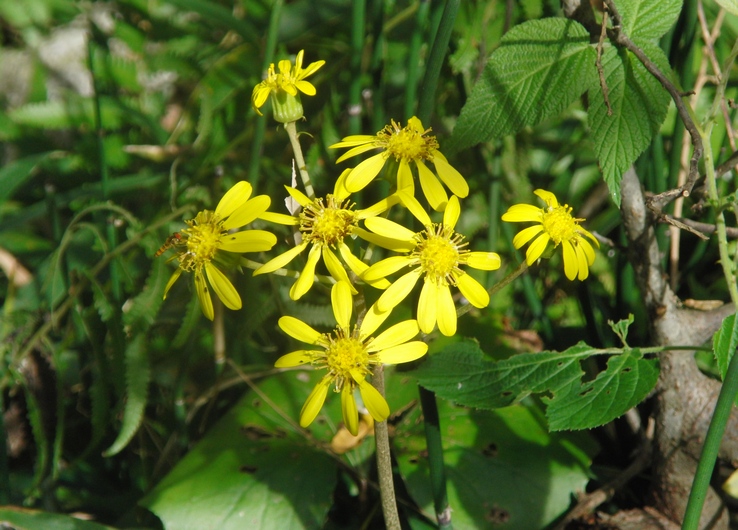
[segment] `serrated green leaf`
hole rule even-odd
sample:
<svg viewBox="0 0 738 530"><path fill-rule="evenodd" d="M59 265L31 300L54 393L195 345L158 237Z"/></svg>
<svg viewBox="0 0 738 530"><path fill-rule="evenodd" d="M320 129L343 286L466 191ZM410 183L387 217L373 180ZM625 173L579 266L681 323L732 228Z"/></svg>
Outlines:
<svg viewBox="0 0 738 530"><path fill-rule="evenodd" d="M738 322L734 315L729 316L724 319L719 330L715 334L713 338L713 350L721 378L725 378L730 361L738 346Z"/></svg>
<svg viewBox="0 0 738 530"><path fill-rule="evenodd" d="M619 337L624 346L627 346L627 341L628 329L634 321L634 316L632 313L628 315L628 319L624 319L614 322L608 319L608 324L616 335Z"/></svg>
<svg viewBox="0 0 738 530"><path fill-rule="evenodd" d="M490 57L482 76L473 89L470 97L461 112L448 146L452 150L459 150L493 138L497 138L513 133L526 126L537 124L545 118L560 113L585 91L598 82L594 63L596 55L586 29L574 21L561 18L549 18L525 22L511 29L503 38L499 47Z"/></svg>
<svg viewBox="0 0 738 530"><path fill-rule="evenodd" d="M16 160L7 164L0 169L0 202L7 200L15 189L32 176L33 172L38 164L42 162L47 157L49 153L41 153Z"/></svg>
<svg viewBox="0 0 738 530"><path fill-rule="evenodd" d="M142 421L148 394L148 386L151 376L150 366L147 354L145 334L138 334L128 345L125 352L126 382L126 396L122 424L118 436L111 446L103 452L103 456L110 457L121 451L130 441L138 429Z"/></svg>
<svg viewBox="0 0 738 530"><path fill-rule="evenodd" d="M40 529L59 530L116 530L112 527L62 514L51 513L19 507L9 506L0 507L0 525L6 528L12 528L15 530L36 530Z"/></svg>
<svg viewBox="0 0 738 530"><path fill-rule="evenodd" d="M730 13L734 15L738 15L738 0L716 0L717 3L724 9Z"/></svg>
<svg viewBox="0 0 738 530"><path fill-rule="evenodd" d="M657 39L667 32L677 20L682 8L683 0L616 0L615 2L622 19L623 30L630 38L647 39Z"/></svg>
<svg viewBox="0 0 738 530"><path fill-rule="evenodd" d="M93 296L93 302L94 306L97 310L101 320L104 322L108 322L113 315L114 309L107 296L100 285L92 275L85 275L91 283Z"/></svg>
<svg viewBox="0 0 738 530"><path fill-rule="evenodd" d="M609 358L606 369L598 374L595 380L583 383L576 381L561 389L553 390L554 398L543 398L548 405L546 413L551 431L588 429L602 425L620 416L646 398L657 382L659 371L657 359L644 359L638 349L624 350L623 355L616 355Z"/></svg>
<svg viewBox="0 0 738 530"><path fill-rule="evenodd" d="M163 295L165 287L170 275L164 259L154 259L149 276L140 294L134 298L128 306L123 314L123 320L124 324L138 330L146 329L152 325L159 310L163 302Z"/></svg>
<svg viewBox="0 0 738 530"><path fill-rule="evenodd" d="M595 150L612 199L618 207L621 199L620 185L623 174L646 148L664 120L670 101L669 95L660 84L630 52L605 45L602 57L602 64L608 90L612 115L608 117L608 109L600 86L589 91L590 106L588 116ZM663 51L653 44L642 41L639 45L664 73L670 72L670 68Z"/></svg>

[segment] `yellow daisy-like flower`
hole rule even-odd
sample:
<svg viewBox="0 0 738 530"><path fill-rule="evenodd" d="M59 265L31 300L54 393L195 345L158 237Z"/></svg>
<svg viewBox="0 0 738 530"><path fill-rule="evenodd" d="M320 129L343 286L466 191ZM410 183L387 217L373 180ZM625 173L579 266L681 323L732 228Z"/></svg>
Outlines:
<svg viewBox="0 0 738 530"><path fill-rule="evenodd" d="M595 253L591 241L599 248L599 243L593 235L578 224L585 219L574 218L571 214L572 208L567 205L560 205L553 193L538 188L534 193L546 203L546 207L542 208L527 204L512 205L502 217L503 222L534 222L538 224L524 229L513 238L513 246L518 249L533 240L526 252L527 265L531 265L542 256L551 240L555 247L562 246L565 276L570 280L578 279L583 280L588 277L589 269L595 259Z"/></svg>
<svg viewBox="0 0 738 530"><path fill-rule="evenodd" d="M460 267L467 266L480 270L497 270L501 264L500 256L493 252L473 252L469 250L463 236L454 230L460 214L459 199L452 195L444 212L442 223L434 224L421 208L410 208L426 228L417 233L384 218L367 219L365 226L379 235L391 240L399 240L407 245L407 254L387 258L371 266L361 277L367 281L375 281L407 267L412 269L398 279L381 295L376 304L379 311L387 311L399 304L411 291L420 278L424 279L417 310L419 327L425 333L430 333L437 323L441 333L447 336L455 335L457 323L456 310L450 288L455 285L465 298L475 307L482 308L489 304L490 298L485 288Z"/></svg>
<svg viewBox="0 0 738 530"><path fill-rule="evenodd" d="M331 292L332 306L337 325L333 332L324 334L315 330L307 324L293 317L285 316L278 321L283 332L300 341L322 348L318 350L299 350L280 357L274 367L283 368L311 364L328 371L315 387L305 402L300 414L300 425L304 428L311 424L323 406L329 387L333 385L335 392L340 392L344 425L354 435L358 434L358 409L353 392L358 388L365 406L374 419L381 422L387 419L390 413L389 407L385 399L365 378L372 373L372 366L380 364L395 364L413 361L426 354L428 347L423 341L409 341L418 334L418 323L414 320L407 320L394 325L375 337L371 336L390 313L378 313L374 307L370 308L359 325L351 326L351 318L353 301L349 284L342 281L334 285Z"/></svg>
<svg viewBox="0 0 738 530"><path fill-rule="evenodd" d="M301 50L296 56L294 68L289 60L281 60L278 64L278 74L273 63L269 67L266 78L253 88L251 100L253 109L261 116L260 109L271 95L275 119L280 122L285 123L299 120L303 115L303 110L298 91L310 96L316 95L316 87L304 79L311 75L324 65L325 61L321 60L312 63L303 70L302 65L305 50Z"/></svg>
<svg viewBox="0 0 738 530"><path fill-rule="evenodd" d="M208 282L226 307L236 310L242 307L240 296L226 275L218 268L219 252L239 253L268 251L276 244L276 236L264 230L250 230L231 233L232 229L243 227L264 213L270 204L270 198L264 194L249 199L253 188L248 182L240 181L231 188L222 198L214 211L206 210L200 211L195 218L186 221L188 227L170 237L157 255L173 247L178 251L172 259L179 260L179 265L170 278L165 288L164 295L165 300L171 287L184 271L193 272L196 291L202 311L208 319L213 320L214 312Z"/></svg>
<svg viewBox="0 0 738 530"><path fill-rule="evenodd" d="M431 130L423 128L421 121L416 117L411 117L404 128L394 121L375 135L356 135L343 138L341 142L334 144L330 148L352 148L337 160L337 163L373 149L383 149L381 152L361 162L351 171L346 180L346 187L352 193L361 190L376 177L389 157L394 157L399 163L397 178L397 189L410 188L410 195L414 194L414 184L410 164L414 164L417 169L420 184L424 194L432 208L441 212L449 199L439 179L458 197L466 197L469 192L468 184L460 173L452 167L438 149L438 143L435 136L428 134ZM436 175L426 166L426 162L431 162L435 165Z"/></svg>
<svg viewBox="0 0 738 530"><path fill-rule="evenodd" d="M269 261L254 271L254 275L273 272L285 266L310 246L305 266L290 290L290 298L297 300L307 293L315 280L315 268L321 257L333 279L350 283L346 269L334 252L336 249L350 270L359 276L369 267L353 254L344 240L348 237L358 236L372 243L378 239L371 233L358 226L358 221L378 215L397 202L397 197L391 196L366 209L354 210L354 205L348 198L348 193L343 186L347 171L337 181L333 194L329 194L324 198L311 199L297 189L285 186L289 194L302 208L298 215L288 215L270 212L261 215L261 219L285 225L298 225L302 241L293 248ZM389 284L385 281L380 280L372 285L385 289Z"/></svg>

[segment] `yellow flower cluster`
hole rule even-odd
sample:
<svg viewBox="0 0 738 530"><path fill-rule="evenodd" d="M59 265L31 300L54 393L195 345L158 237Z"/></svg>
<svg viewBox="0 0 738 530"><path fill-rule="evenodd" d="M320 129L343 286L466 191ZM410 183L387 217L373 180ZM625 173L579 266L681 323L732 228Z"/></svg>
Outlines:
<svg viewBox="0 0 738 530"><path fill-rule="evenodd" d="M252 189L247 182L238 182L221 199L214 211L202 210L180 231L170 237L157 255L173 247L178 265L166 287L164 297L183 272L193 272L195 290L205 317L214 319L210 287L228 309L239 309L243 302L225 272L241 261L232 259L233 254L269 251L278 240L270 231L238 229L256 220L293 227L296 244L254 268L254 275L278 272L295 278L288 295L295 301L306 295L315 283L326 282L332 286L330 293L336 328L323 334L295 317L283 316L278 325L289 336L310 346L279 357L274 366L282 368L311 365L326 372L305 402L300 415L300 425L307 428L319 413L331 386L341 397L344 424L351 433L359 432L357 394L375 421L385 421L391 412L384 398L367 380L376 365L411 362L423 356L429 348L425 342L413 339L420 333L429 334L436 330L449 337L457 332L457 300L481 309L490 304L490 293L469 271L494 271L502 266L498 253L472 249L465 235L457 231L462 211L460 199L469 195L469 184L440 152L437 138L414 116L403 126L394 120L375 135L350 135L330 147L349 149L336 163L376 150L375 154L339 175L331 193L315 198L310 187L304 192L286 185L286 191L294 206L288 214L268 211L270 199L264 195L251 197ZM547 204L544 208L523 204L514 205L502 216L503 221L536 223L520 232L512 242L516 249L532 241L526 255L528 266L536 262L550 245L563 247L564 271L568 279L585 279L595 256L593 246L598 241L571 216L571 207L560 205L552 193L537 189L535 193ZM317 89L305 79L325 64L319 60L302 69L303 51L299 52L293 66L287 59L269 67L266 78L253 89L252 105L258 111L271 97L277 121L290 122L303 117L298 91L313 96ZM385 167L397 169L385 177L393 184L393 193L367 208L357 208L350 195L367 187ZM394 309L420 284L415 318L397 323L375 334ZM382 291L375 303L353 322L354 306L364 284ZM410 212L417 228L410 228L389 219L389 212L398 205ZM302 254L305 262L300 271L283 270ZM416 177L426 201L426 207L415 196ZM321 261L328 275L316 272ZM378 246L385 255L373 260Z"/></svg>

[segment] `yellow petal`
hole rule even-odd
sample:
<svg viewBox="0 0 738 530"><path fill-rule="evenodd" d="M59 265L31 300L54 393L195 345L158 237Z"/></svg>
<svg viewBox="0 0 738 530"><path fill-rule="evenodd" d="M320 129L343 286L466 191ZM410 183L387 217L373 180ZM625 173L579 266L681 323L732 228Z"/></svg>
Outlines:
<svg viewBox="0 0 738 530"><path fill-rule="evenodd" d="M434 157L433 160L438 176L454 195L463 198L468 196L469 191L469 187L463 176L452 166L448 162L444 156L437 150L433 152Z"/></svg>
<svg viewBox="0 0 738 530"><path fill-rule="evenodd" d="M526 253L526 260L528 265L531 265L542 256L550 240L550 236L546 232L539 234L538 238L533 241L529 247Z"/></svg>
<svg viewBox="0 0 738 530"><path fill-rule="evenodd" d="M455 227L460 215L460 203L458 197L452 196L448 203L444 212L443 223L445 226L453 229Z"/></svg>
<svg viewBox="0 0 738 530"><path fill-rule="evenodd" d="M542 219L543 210L535 206L526 204L518 204L510 207L505 214L502 215L501 220L508 222L540 222Z"/></svg>
<svg viewBox="0 0 738 530"><path fill-rule="evenodd" d="M578 271L578 263L576 254L570 242L565 240L561 244L563 252L564 270L567 278L572 281L576 278Z"/></svg>
<svg viewBox="0 0 738 530"><path fill-rule="evenodd" d="M257 114L262 115L262 114L259 110L266 102L272 90L266 85L261 83L255 87L251 97L252 105Z"/></svg>
<svg viewBox="0 0 738 530"><path fill-rule="evenodd" d="M587 261L588 265L593 265L595 258L595 252L593 248L586 239L581 238L578 239L578 243L582 248L587 257Z"/></svg>
<svg viewBox="0 0 738 530"><path fill-rule="evenodd" d="M601 247L600 246L599 242L595 236L585 229L580 226L577 227L577 232L585 236L594 243L597 248Z"/></svg>
<svg viewBox="0 0 738 530"><path fill-rule="evenodd" d="M332 277L338 282L345 282L349 287L352 294L357 294L358 292L353 286L343 265L328 246L323 247L322 254L324 262Z"/></svg>
<svg viewBox="0 0 738 530"><path fill-rule="evenodd" d="M223 219L230 215L247 201L252 192L252 187L247 181L239 181L227 191L225 195L221 198L214 213Z"/></svg>
<svg viewBox="0 0 738 530"><path fill-rule="evenodd" d="M308 427L314 420L320 411L325 400L331 380L331 376L325 376L316 386L308 397L302 408L300 415L300 426L304 428Z"/></svg>
<svg viewBox="0 0 738 530"><path fill-rule="evenodd" d="M526 244L534 237L540 233L544 231L543 225L538 224L526 228L520 231L513 239L513 244L516 249L520 248Z"/></svg>
<svg viewBox="0 0 738 530"><path fill-rule="evenodd" d="M347 178L345 184L346 189L353 193L359 191L368 185L378 174L384 165L386 160L384 153L379 153L363 161L353 169L351 173Z"/></svg>
<svg viewBox="0 0 738 530"><path fill-rule="evenodd" d="M376 302L367 310L361 323L360 332L360 336L362 340L372 335L391 313L391 311L379 312Z"/></svg>
<svg viewBox="0 0 738 530"><path fill-rule="evenodd" d="M352 384L345 384L341 392L341 400L343 421L348 431L355 436L358 434L358 409L353 394Z"/></svg>
<svg viewBox="0 0 738 530"><path fill-rule="evenodd" d="M438 296L436 282L426 280L424 283L419 299L417 311L418 318L417 319L420 330L427 334L433 331L436 323L437 315Z"/></svg>
<svg viewBox="0 0 738 530"><path fill-rule="evenodd" d="M360 392L365 406L375 421L385 421L389 416L390 412L388 404L382 395L370 384L366 380L358 381ZM352 371L352 376L355 374Z"/></svg>
<svg viewBox="0 0 738 530"><path fill-rule="evenodd" d="M438 301L437 318L439 330L444 336L452 336L456 333L457 325L456 309L449 287L444 285L437 285L437 292Z"/></svg>
<svg viewBox="0 0 738 530"><path fill-rule="evenodd" d="M362 145L366 143L372 142L377 138L372 135L352 135L344 138L339 142L331 145L329 148L336 148L353 147L358 145Z"/></svg>
<svg viewBox="0 0 738 530"><path fill-rule="evenodd" d="M383 217L373 217L365 220L364 222L366 227L373 232L377 234L394 240L405 241L414 241L415 233L401 225Z"/></svg>
<svg viewBox="0 0 738 530"><path fill-rule="evenodd" d="M408 209L420 222L423 227L425 227L431 224L431 220L426 212L417 199L413 196L409 190L405 189L406 190L401 190L396 193L402 205Z"/></svg>
<svg viewBox="0 0 738 530"><path fill-rule="evenodd" d="M407 320L392 326L370 341L366 346L366 350L371 353L378 352L404 343L415 337L419 331L417 320Z"/></svg>
<svg viewBox="0 0 738 530"><path fill-rule="evenodd" d="M362 275L369 267L368 265L352 254L349 248L344 242L339 242L339 251L342 258L349 268L356 276L361 277ZM387 280L382 278L378 280L370 281L362 279L367 283L378 289L386 289L391 284Z"/></svg>
<svg viewBox="0 0 738 530"><path fill-rule="evenodd" d="M293 84L296 88L305 94L311 96L315 96L316 92L314 85L308 81L302 80L297 81Z"/></svg>
<svg viewBox="0 0 738 530"><path fill-rule="evenodd" d="M589 275L588 266L588 259L582 244L577 244L579 245L574 245L578 263L578 279L581 281L585 280Z"/></svg>
<svg viewBox="0 0 738 530"><path fill-rule="evenodd" d="M369 138L368 142L361 142L358 146L354 147L345 153L336 160L337 164L342 162L350 158L364 153L371 150L379 148L379 146L375 145L374 142L375 137L367 137ZM334 144L332 147L349 147L348 142L342 142L338 144Z"/></svg>
<svg viewBox="0 0 738 530"><path fill-rule="evenodd" d="M379 279L384 278L411 264L413 259L407 256L393 256L380 261L376 263L367 269L361 277L366 281L375 281Z"/></svg>
<svg viewBox="0 0 738 530"><path fill-rule="evenodd" d="M404 240L404 241L376 234L358 227L354 227L351 234L355 235L368 242L389 250L397 252L409 252L415 248L416 244L415 240Z"/></svg>
<svg viewBox="0 0 738 530"><path fill-rule="evenodd" d="M420 270L413 270L402 276L388 288L384 292L376 302L378 311L382 312L387 311L395 307L407 297L412 290L420 276Z"/></svg>
<svg viewBox="0 0 738 530"><path fill-rule="evenodd" d="M448 196L443 187L438 179L421 161L417 161L416 165L418 169L419 181L424 195L428 201L429 205L436 211L443 211L448 201Z"/></svg>
<svg viewBox="0 0 738 530"><path fill-rule="evenodd" d="M407 126L413 129L417 132L422 134L425 130L423 127L421 120L415 116L412 116L412 117L408 119Z"/></svg>
<svg viewBox="0 0 738 530"><path fill-rule="evenodd" d="M307 241L303 241L302 243L269 261L257 269L253 273L254 276L275 271L283 267L289 263L307 247L308 243Z"/></svg>
<svg viewBox="0 0 738 530"><path fill-rule="evenodd" d="M279 213L271 212L264 212L258 217L261 219L270 222L278 224L290 226L299 224L299 218L289 215Z"/></svg>
<svg viewBox="0 0 738 530"><path fill-rule="evenodd" d="M237 310L242 307L242 303L238 293L228 278L215 266L211 263L206 263L205 266L207 277L216 294L228 309Z"/></svg>
<svg viewBox="0 0 738 530"><path fill-rule="evenodd" d="M163 299L166 299L168 292L176 281L180 276L182 272L182 269L178 267L173 273L167 283L164 290Z"/></svg>
<svg viewBox="0 0 738 530"><path fill-rule="evenodd" d="M359 210L356 211L358 219L365 219L376 216L384 212L399 201L398 197L394 194L381 200L368 208Z"/></svg>
<svg viewBox="0 0 738 530"><path fill-rule="evenodd" d="M331 288L331 299L333 311L336 321L341 328L349 328L350 324L353 306L353 300L348 282L340 281Z"/></svg>
<svg viewBox="0 0 738 530"><path fill-rule="evenodd" d="M222 238L218 246L219 249L236 253L256 252L269 251L276 243L277 240L273 233L261 230L250 230L229 234Z"/></svg>
<svg viewBox="0 0 738 530"><path fill-rule="evenodd" d="M398 168L396 187L398 191L405 191L412 196L414 193L414 182L412 173L408 161L401 158Z"/></svg>
<svg viewBox="0 0 738 530"><path fill-rule="evenodd" d="M315 330L309 325L294 317L290 316L284 316L279 319L278 324L279 326L285 333L299 341L311 344L317 344L323 335Z"/></svg>
<svg viewBox="0 0 738 530"><path fill-rule="evenodd" d="M212 321L214 318L214 313L212 301L205 278L201 273L195 273L194 280L197 294L201 309L206 318Z"/></svg>
<svg viewBox="0 0 738 530"><path fill-rule="evenodd" d="M305 265L298 278L292 286L289 293L291 300L299 300L303 295L307 293L314 282L315 278L315 268L322 254L320 245L313 245L310 251Z"/></svg>
<svg viewBox="0 0 738 530"><path fill-rule="evenodd" d="M277 368L287 368L299 366L307 364L311 364L313 357L320 352L308 350L298 350L282 356L278 358L274 365Z"/></svg>
<svg viewBox="0 0 738 530"><path fill-rule="evenodd" d="M457 286L464 297L474 306L478 308L483 308L488 306L490 301L490 297L488 292L481 284L468 274L462 273L455 277Z"/></svg>
<svg viewBox="0 0 738 530"><path fill-rule="evenodd" d="M241 227L251 222L260 216L267 210L270 205L271 201L270 197L266 195L260 195L253 198L235 210L225 221L222 226L224 230L229 230L233 228Z"/></svg>
<svg viewBox="0 0 738 530"><path fill-rule="evenodd" d="M548 191L541 189L534 190L534 194L544 200L549 207L557 208L559 204L554 194Z"/></svg>
<svg viewBox="0 0 738 530"><path fill-rule="evenodd" d="M298 189L287 186L285 188L290 196L299 204L304 207L314 202Z"/></svg>
<svg viewBox="0 0 738 530"><path fill-rule="evenodd" d="M478 252L474 251L466 255L466 264L471 267L480 270L486 270L490 271L499 269L501 265L501 260L499 254L492 252Z"/></svg>
<svg viewBox="0 0 738 530"><path fill-rule="evenodd" d="M352 169L346 168L341 174L336 181L334 188L333 195L336 200L342 201L346 199L351 193L346 189L345 185L345 181Z"/></svg>
<svg viewBox="0 0 738 530"><path fill-rule="evenodd" d="M377 356L383 364L397 364L414 361L423 356L427 353L428 347L426 343L419 341L414 341L383 350L377 354Z"/></svg>
<svg viewBox="0 0 738 530"><path fill-rule="evenodd" d="M300 75L302 78L310 76L325 64L325 60L320 60L312 63L305 68Z"/></svg>

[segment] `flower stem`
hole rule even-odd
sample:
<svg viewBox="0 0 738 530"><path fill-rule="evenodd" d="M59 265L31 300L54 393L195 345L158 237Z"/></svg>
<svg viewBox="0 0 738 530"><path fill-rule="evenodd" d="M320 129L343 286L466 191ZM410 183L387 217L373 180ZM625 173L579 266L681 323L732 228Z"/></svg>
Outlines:
<svg viewBox="0 0 738 530"><path fill-rule="evenodd" d="M423 413L425 433L430 473L431 485L434 502L434 507L438 523L438 528L442 530L449 530L453 528L451 521L451 510L448 503L446 484L446 478L443 455L442 439L440 429L440 422L435 393L419 386L420 402Z"/></svg>
<svg viewBox="0 0 738 530"><path fill-rule="evenodd" d="M385 521L385 527L389 530L401 530L395 495L390 451L387 420L375 423L375 435L378 478L382 508ZM384 365L378 364L373 371L372 384L383 396L385 395L384 382Z"/></svg>
<svg viewBox="0 0 738 530"><path fill-rule="evenodd" d="M296 122L287 122L284 125L289 137L297 166L299 172L304 186L306 194L310 199L314 199L315 195L304 159L298 137L297 138Z"/></svg>

